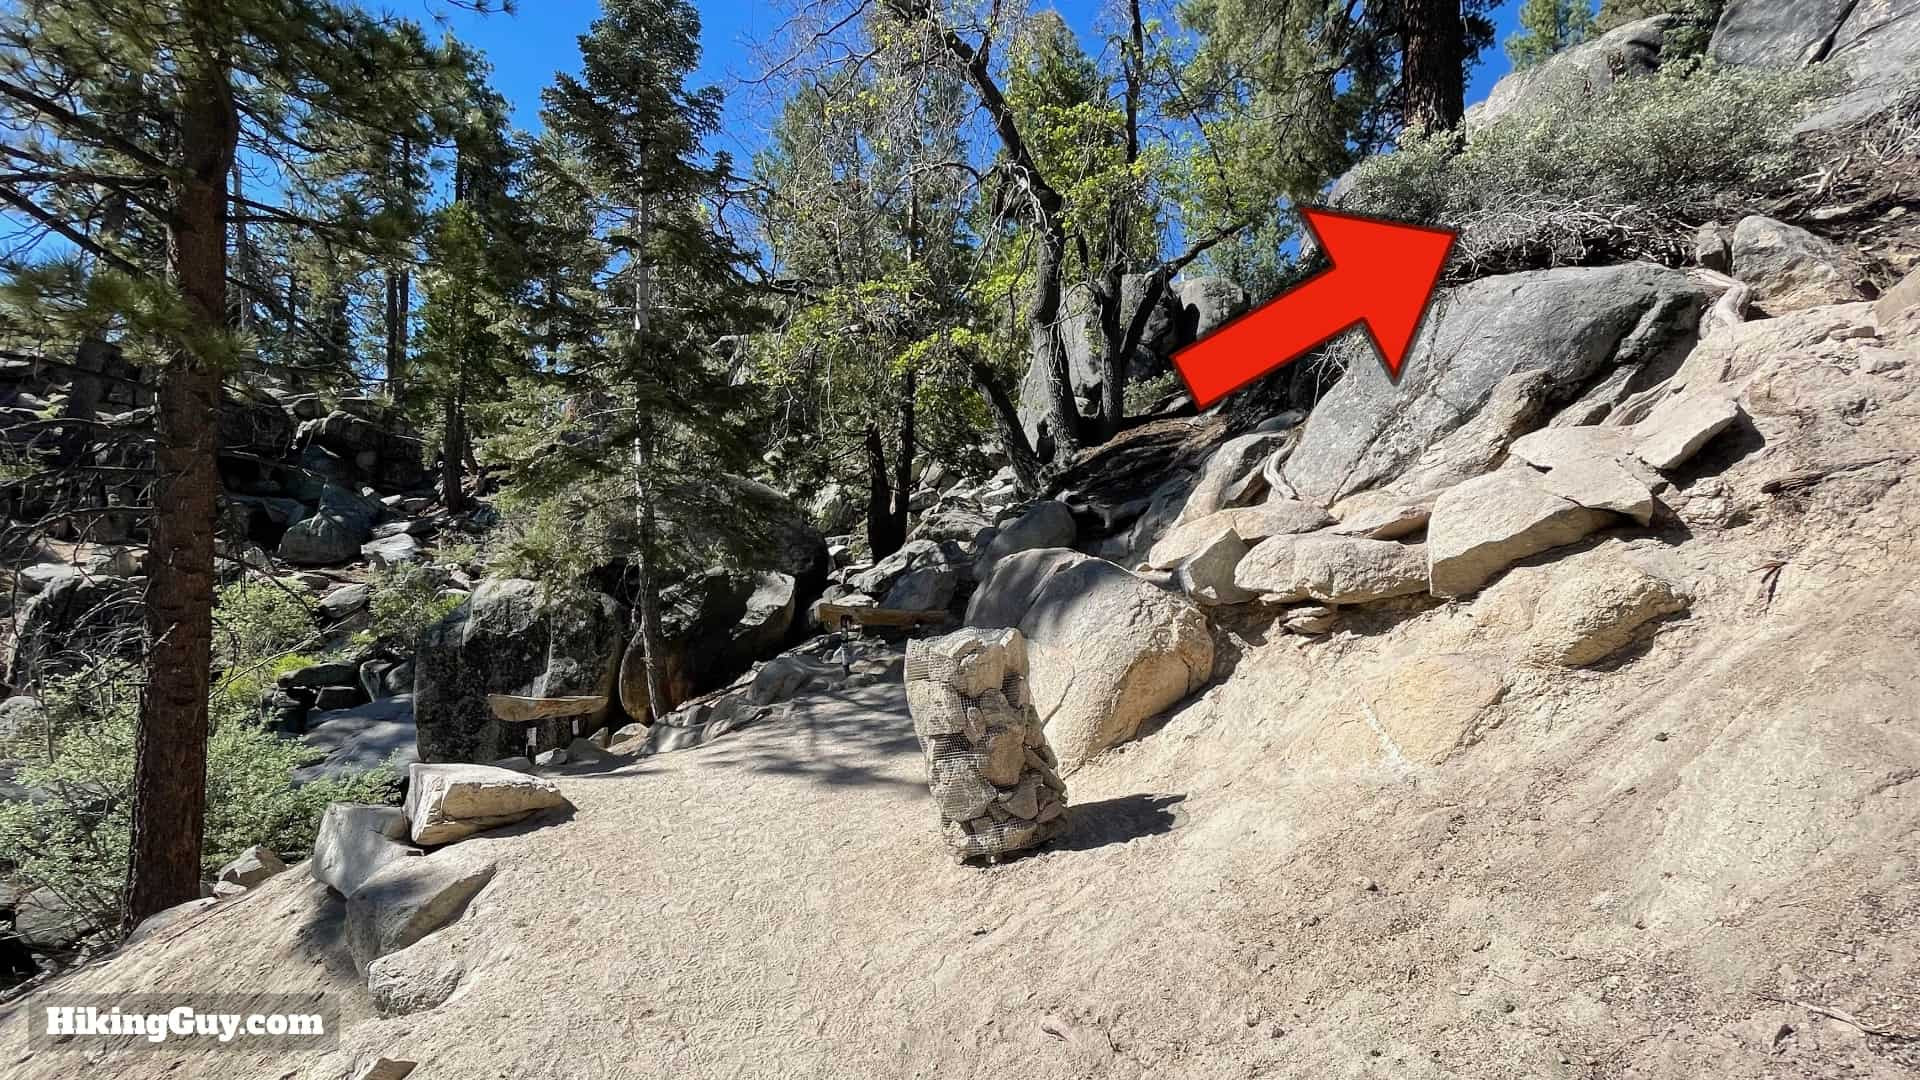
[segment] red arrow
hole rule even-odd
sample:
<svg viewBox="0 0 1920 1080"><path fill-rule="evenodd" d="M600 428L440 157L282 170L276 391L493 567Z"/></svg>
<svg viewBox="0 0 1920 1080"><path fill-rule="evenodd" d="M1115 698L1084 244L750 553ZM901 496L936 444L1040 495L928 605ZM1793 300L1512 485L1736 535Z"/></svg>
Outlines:
<svg viewBox="0 0 1920 1080"><path fill-rule="evenodd" d="M1391 379L1396 381L1458 233L1451 231L1320 209L1302 208L1303 218L1331 263L1330 267L1299 286L1176 353L1173 359L1199 408L1205 408L1260 377L1296 359L1355 325L1366 325Z"/></svg>

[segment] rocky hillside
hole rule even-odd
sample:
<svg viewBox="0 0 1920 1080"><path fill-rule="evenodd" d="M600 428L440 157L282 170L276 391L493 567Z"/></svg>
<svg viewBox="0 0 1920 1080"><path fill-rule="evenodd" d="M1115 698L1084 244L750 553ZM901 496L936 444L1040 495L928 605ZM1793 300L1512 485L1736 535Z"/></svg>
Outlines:
<svg viewBox="0 0 1920 1080"><path fill-rule="evenodd" d="M1480 277L1441 294L1396 384L1363 354L1309 411L1169 410L1060 465L1039 498L1021 498L1012 474L920 473L907 543L883 558L748 481L731 496L766 507L768 570L698 574L670 589L671 709L652 725L618 573L563 595L499 575L458 582L460 604L398 655L284 674L267 704L315 733L369 699L409 763L405 807L332 804L304 863L255 852L224 871L213 895L154 916L116 953L36 984L0 1012L9 1075L122 1077L829 1076L1904 1077L1920 1072L1920 547L1920 248L1896 183L1848 207L1702 223L1687 264L1580 265ZM176 990L260 1004L292 994L338 1009L338 1041L326 1047L122 1048L27 1038L31 1010L54 995ZM1896 0L1818 6L1735 0L1711 45L1726 64L1846 63L1855 77L1829 107L1855 118L1891 101L1885 57L1917 55L1913 6ZM1015 711L1020 739L950 769L924 748L931 698L905 653L962 628L1025 652L1025 679L965 691L956 725ZM1657 64L1663 23L1654 19L1502 84L1482 111L1519 108L1562 75ZM1152 348L1180 342L1243 299L1202 278L1175 290ZM1030 852L981 861L986 831L1047 838ZM334 629L350 625L352 584L329 585ZM328 767L370 762L350 735Z"/></svg>
<svg viewBox="0 0 1920 1080"><path fill-rule="evenodd" d="M1695 344L1690 318L1715 297L1679 273L1622 268L1640 299L1684 298L1645 361L1526 368L1491 378L1490 404L1426 446L1326 440L1316 415L1271 475L1297 486L1391 457L1390 481L1314 514L1286 494L1210 511L1163 533L1145 563L1169 565L1171 582L1053 547L1000 556L972 600L972 622L1016 622L1034 643L1035 694L1064 763L1114 737L1133 738L1069 772L1069 829L1040 853L985 870L943 858L897 670L885 655L790 661L777 716L692 752L595 759L543 772L573 808L401 860L466 883L458 922L372 962L355 932L373 901L347 902L303 866L171 920L108 962L62 980L65 991L180 985L229 993L337 993L349 1020L337 1052L309 1061L226 1053L191 1062L196 1075L345 1077L382 1056L419 1062L421 1075L619 1076L638 1063L690 1076L762 1071L777 1057L786 1075L913 1075L934 1062L959 1075L1153 1075L1904 1076L1920 1064L1920 963L1909 944L1920 901L1913 683L1916 495L1920 279L1880 299L1709 326ZM1209 473L1248 481L1244 444L1216 450L1186 502L1213 502ZM72 1050L38 1045L11 1059L16 1075L68 1075ZM162 1051L90 1067L109 1075L150 1076L169 1067ZM1622 316L1595 338L1634 339L1642 318ZM1121 719L1096 732L1081 719L1096 704ZM1503 287L1551 288L1556 274Z"/></svg>

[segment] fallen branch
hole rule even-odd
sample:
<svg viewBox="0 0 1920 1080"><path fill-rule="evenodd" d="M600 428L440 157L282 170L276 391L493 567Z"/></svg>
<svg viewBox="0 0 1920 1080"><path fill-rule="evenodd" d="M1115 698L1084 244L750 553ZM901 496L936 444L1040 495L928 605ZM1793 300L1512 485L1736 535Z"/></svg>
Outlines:
<svg viewBox="0 0 1920 1080"><path fill-rule="evenodd" d="M1810 487L1829 477L1888 463L1903 463L1914 460L1919 455L1910 454L1893 454L1866 460L1800 470L1762 483L1760 491L1766 494L1773 494Z"/></svg>

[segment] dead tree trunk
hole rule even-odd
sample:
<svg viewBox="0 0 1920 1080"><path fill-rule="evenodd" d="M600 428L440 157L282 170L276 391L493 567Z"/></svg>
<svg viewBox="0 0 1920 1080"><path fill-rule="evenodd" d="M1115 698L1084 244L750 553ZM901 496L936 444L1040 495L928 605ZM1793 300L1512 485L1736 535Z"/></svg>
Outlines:
<svg viewBox="0 0 1920 1080"><path fill-rule="evenodd" d="M971 367L972 381L989 405L999 439L1015 472L1016 481L1022 494L1030 496L1038 494L1044 482L1043 467L1026 434L1010 395L995 374L983 364L976 362Z"/></svg>
<svg viewBox="0 0 1920 1080"><path fill-rule="evenodd" d="M867 517L870 548L874 559L879 560L899 549L904 542L904 529L897 528L893 507L893 495L883 441L877 424L869 423L866 428L865 443L869 477L868 508Z"/></svg>

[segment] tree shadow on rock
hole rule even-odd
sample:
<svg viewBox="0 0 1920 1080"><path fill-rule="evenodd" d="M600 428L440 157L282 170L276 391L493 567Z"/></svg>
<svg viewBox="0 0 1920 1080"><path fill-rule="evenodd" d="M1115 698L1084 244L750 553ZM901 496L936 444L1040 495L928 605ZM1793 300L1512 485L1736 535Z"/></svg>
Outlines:
<svg viewBox="0 0 1920 1080"><path fill-rule="evenodd" d="M1184 794L1137 794L1069 806L1067 828L1052 843L1053 850L1062 851L1087 851L1144 837L1167 833L1184 822L1187 814L1177 806L1187 798Z"/></svg>

